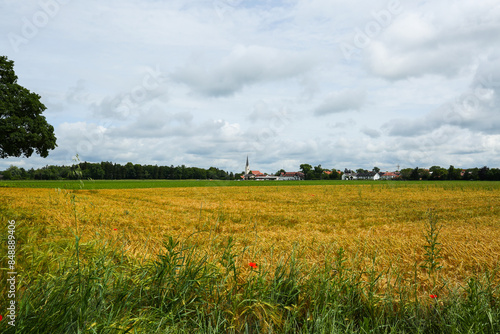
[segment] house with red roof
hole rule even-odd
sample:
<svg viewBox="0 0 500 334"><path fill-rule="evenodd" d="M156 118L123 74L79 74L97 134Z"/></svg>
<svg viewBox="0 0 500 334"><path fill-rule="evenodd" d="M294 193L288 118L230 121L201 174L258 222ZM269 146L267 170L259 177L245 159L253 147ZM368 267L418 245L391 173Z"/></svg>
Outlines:
<svg viewBox="0 0 500 334"><path fill-rule="evenodd" d="M304 180L304 173L300 172L283 172L285 173L281 173L278 179L279 180L284 180L282 181L289 180Z"/></svg>
<svg viewBox="0 0 500 334"><path fill-rule="evenodd" d="M380 178L382 180L390 180L395 179L400 177L400 173L398 172L379 172Z"/></svg>

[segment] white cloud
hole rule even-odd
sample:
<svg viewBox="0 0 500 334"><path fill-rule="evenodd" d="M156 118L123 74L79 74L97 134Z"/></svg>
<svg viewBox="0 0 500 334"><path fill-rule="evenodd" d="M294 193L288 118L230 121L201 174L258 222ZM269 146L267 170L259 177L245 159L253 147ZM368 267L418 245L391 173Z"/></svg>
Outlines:
<svg viewBox="0 0 500 334"><path fill-rule="evenodd" d="M379 39L373 40L365 50L366 60L369 70L376 75L393 80L399 80L411 77L417 77L429 74L443 75L447 77L455 77L468 68L475 59L481 55L488 54L497 48L493 45L500 43L500 5L496 2L486 1L479 4L468 1L452 2L446 1L446 6L428 3L419 8L406 9L381 35Z"/></svg>

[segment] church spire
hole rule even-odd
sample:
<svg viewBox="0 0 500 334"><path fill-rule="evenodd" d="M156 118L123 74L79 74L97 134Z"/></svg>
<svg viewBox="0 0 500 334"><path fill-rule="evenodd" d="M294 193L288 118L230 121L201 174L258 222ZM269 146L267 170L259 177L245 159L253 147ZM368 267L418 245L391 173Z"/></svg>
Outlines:
<svg viewBox="0 0 500 334"><path fill-rule="evenodd" d="M247 156L245 171L245 175L248 175L250 172L249 164L248 155Z"/></svg>

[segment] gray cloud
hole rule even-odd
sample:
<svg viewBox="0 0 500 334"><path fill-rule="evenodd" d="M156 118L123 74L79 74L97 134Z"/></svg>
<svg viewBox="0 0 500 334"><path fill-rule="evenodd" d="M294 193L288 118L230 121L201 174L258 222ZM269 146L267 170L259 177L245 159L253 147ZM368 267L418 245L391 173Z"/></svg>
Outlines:
<svg viewBox="0 0 500 334"><path fill-rule="evenodd" d="M282 127L282 125L289 123L294 114L288 109L287 104L283 104L276 105L267 103L261 100L255 104L253 108L251 113L247 115L246 119L252 123L260 123L259 128L263 124L267 124L267 127L271 127L275 128Z"/></svg>
<svg viewBox="0 0 500 334"><path fill-rule="evenodd" d="M187 137L195 134L197 130L192 121L194 116L188 112L184 112L172 113L163 111L159 109L150 109L141 112L136 116L134 121L125 125L119 125L112 127L109 131L109 135L126 138L156 138L179 137Z"/></svg>
<svg viewBox="0 0 500 334"><path fill-rule="evenodd" d="M267 47L253 45L251 46L239 46L233 49L231 53L219 61L215 61L215 65L208 66L194 60L178 69L172 73L172 78L177 81L187 85L195 92L202 95L215 97L232 95L237 92L241 91L244 87L260 83L270 82L294 77L309 70L314 64L309 56L293 52L285 51Z"/></svg>
<svg viewBox="0 0 500 334"><path fill-rule="evenodd" d="M342 91L336 92L330 94L319 106L315 108L314 113L316 116L320 116L347 111L357 111L361 109L365 103L366 98L366 94L364 91L354 90L346 90Z"/></svg>
<svg viewBox="0 0 500 334"><path fill-rule="evenodd" d="M89 94L86 87L85 81L81 79L80 79L76 82L75 86L70 87L66 93L66 102L69 103L82 103L84 104L89 102L90 98Z"/></svg>
<svg viewBox="0 0 500 334"><path fill-rule="evenodd" d="M371 138L379 138L381 136L381 132L377 130L373 129L371 129L366 127L362 129L361 132Z"/></svg>
<svg viewBox="0 0 500 334"><path fill-rule="evenodd" d="M335 124L330 125L331 128L336 129L340 129L351 128L355 126L357 122L352 119L348 119L347 121L339 122L333 123Z"/></svg>
<svg viewBox="0 0 500 334"><path fill-rule="evenodd" d="M480 65L469 89L465 92L457 96L455 100L448 102L423 116L411 120L397 119L387 122L382 126L389 136L417 136L425 134L446 126L451 126L472 131L476 133L480 133L490 135L500 134L500 114L498 111L500 107L500 58L493 58Z"/></svg>
<svg viewBox="0 0 500 334"><path fill-rule="evenodd" d="M95 116L101 118L108 118L120 120L125 120L130 119L154 103L159 102L163 103L167 102L169 98L165 75L156 65L156 68L147 67L142 69L139 76L135 76L124 90L114 94L109 94L103 98L99 99L91 99L89 94L86 90L83 80L80 79L75 87L71 87L66 95L66 99L70 101L76 99L78 102L88 104L93 111Z"/></svg>
<svg viewBox="0 0 500 334"><path fill-rule="evenodd" d="M386 131L389 136L402 136L409 137L418 136L426 133L432 130L432 126L426 123L424 119L413 120L395 119L385 123L381 128Z"/></svg>

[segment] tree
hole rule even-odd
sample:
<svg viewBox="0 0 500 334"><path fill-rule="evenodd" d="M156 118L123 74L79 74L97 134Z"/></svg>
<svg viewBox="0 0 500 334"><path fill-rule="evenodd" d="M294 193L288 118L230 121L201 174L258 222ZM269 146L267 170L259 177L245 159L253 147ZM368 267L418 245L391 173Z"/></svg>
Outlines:
<svg viewBox="0 0 500 334"><path fill-rule="evenodd" d="M136 174L136 170L133 163L132 162L128 162L125 166L125 178L128 179L136 179L137 175Z"/></svg>
<svg viewBox="0 0 500 334"><path fill-rule="evenodd" d="M274 174L276 176L280 176L282 172L283 173L285 173L287 172L283 169L281 169Z"/></svg>
<svg viewBox="0 0 500 334"><path fill-rule="evenodd" d="M484 166L478 170L478 176L479 180L483 181L488 179L488 175L489 169L487 166Z"/></svg>
<svg viewBox="0 0 500 334"><path fill-rule="evenodd" d="M458 169L456 168L452 165L451 164L448 170L448 179L451 180L459 180L461 177L461 169Z"/></svg>
<svg viewBox="0 0 500 334"><path fill-rule="evenodd" d="M102 168L101 164L91 164L89 170L89 172L90 178L95 179L104 179L105 173L104 169Z"/></svg>
<svg viewBox="0 0 500 334"><path fill-rule="evenodd" d="M430 176L430 174L429 170L425 169L419 169L419 178L422 180L428 180Z"/></svg>
<svg viewBox="0 0 500 334"><path fill-rule="evenodd" d="M439 166L432 166L429 170L431 174L430 177L431 180L444 180L448 178L448 170Z"/></svg>
<svg viewBox="0 0 500 334"><path fill-rule="evenodd" d="M400 172L401 179L405 180L409 180L413 171L413 169L411 168L404 168L406 169L402 169Z"/></svg>
<svg viewBox="0 0 500 334"><path fill-rule="evenodd" d="M415 169L414 168L410 174L409 178L412 180L419 180L420 176L419 172L419 168L417 166Z"/></svg>
<svg viewBox="0 0 500 334"><path fill-rule="evenodd" d="M379 173L380 172L380 168L378 167L373 167L373 171L376 173Z"/></svg>
<svg viewBox="0 0 500 334"><path fill-rule="evenodd" d="M495 181L499 181L500 179L500 169L496 168L491 168L488 173L489 180Z"/></svg>
<svg viewBox="0 0 500 334"><path fill-rule="evenodd" d="M469 168L471 169L467 169L464 174L462 179L465 180L477 180L478 178L478 168Z"/></svg>
<svg viewBox="0 0 500 334"><path fill-rule="evenodd" d="M335 169L331 169L331 174L329 176L330 179L335 180L341 179L341 173Z"/></svg>
<svg viewBox="0 0 500 334"><path fill-rule="evenodd" d="M40 96L17 84L17 77L14 71L14 62L9 60L4 56L0 56L0 158L6 158L10 156L17 157L24 156L29 157L35 152L44 158L48 156L48 151L53 150L56 146L56 138L54 134L54 128L46 120L42 113L46 108L40 101Z"/></svg>
<svg viewBox="0 0 500 334"><path fill-rule="evenodd" d="M323 178L324 170L321 166L321 164L318 164L320 165L314 167L314 179L321 179Z"/></svg>
<svg viewBox="0 0 500 334"><path fill-rule="evenodd" d="M10 180L9 179L13 180L17 180L21 178L21 170L16 166L11 165L8 169L4 171L3 175L6 180Z"/></svg>
<svg viewBox="0 0 500 334"><path fill-rule="evenodd" d="M311 177L311 171L313 167L309 164L302 164L298 167L300 167L300 169L304 175L305 179L310 179Z"/></svg>

